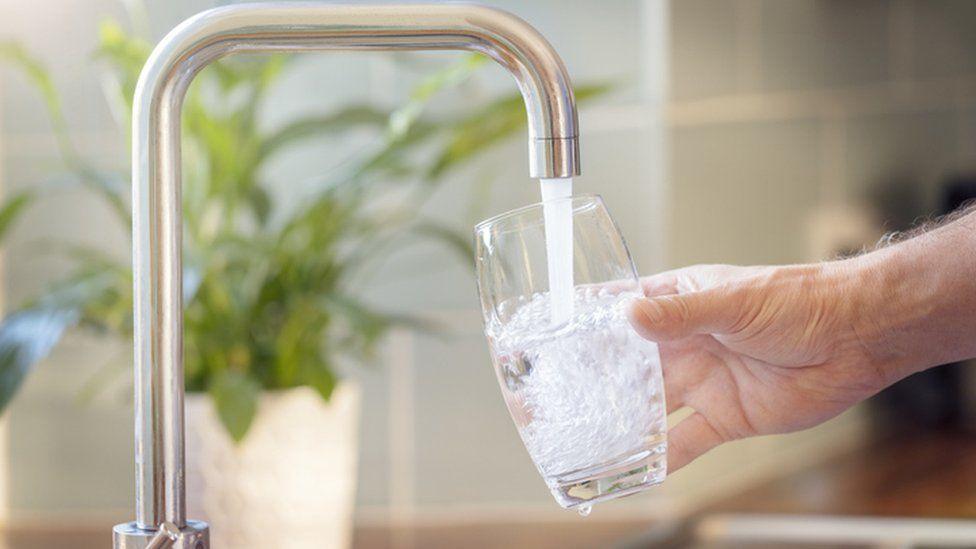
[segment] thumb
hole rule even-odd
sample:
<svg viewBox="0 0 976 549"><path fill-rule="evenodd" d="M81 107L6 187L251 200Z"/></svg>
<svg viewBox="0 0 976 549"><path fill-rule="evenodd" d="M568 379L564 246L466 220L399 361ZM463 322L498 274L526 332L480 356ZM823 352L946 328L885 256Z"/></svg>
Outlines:
<svg viewBox="0 0 976 549"><path fill-rule="evenodd" d="M688 293L635 299L630 311L630 322L641 336L652 341L668 341L682 338L697 334L726 332L734 326L737 317L735 304L731 302L726 292L715 289Z"/></svg>

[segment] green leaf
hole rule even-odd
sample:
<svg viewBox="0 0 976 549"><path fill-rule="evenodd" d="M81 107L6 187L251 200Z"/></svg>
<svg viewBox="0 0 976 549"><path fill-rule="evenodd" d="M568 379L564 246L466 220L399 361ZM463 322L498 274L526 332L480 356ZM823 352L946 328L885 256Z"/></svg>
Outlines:
<svg viewBox="0 0 976 549"><path fill-rule="evenodd" d="M452 128L450 138L440 154L431 165L427 172L427 177L432 181L439 180L451 169L487 151L494 145L508 138L525 127L526 119L523 101L521 95L513 94L493 101L474 114L461 121ZM612 88L612 84L603 83L591 85L579 86L574 91L578 103L582 103L609 92Z"/></svg>
<svg viewBox="0 0 976 549"><path fill-rule="evenodd" d="M584 84L574 88L574 95L578 103L584 103L596 98L603 96L615 89L618 85L613 82L600 82L591 84Z"/></svg>
<svg viewBox="0 0 976 549"><path fill-rule="evenodd" d="M272 212L272 205L271 198L266 190L259 185L255 185L250 190L248 198L253 214L260 225L264 225L268 220Z"/></svg>
<svg viewBox="0 0 976 549"><path fill-rule="evenodd" d="M474 251L474 246L468 232L463 232L447 226L431 221L422 221L411 226L411 232L419 236L431 238L446 245L458 254L460 258L469 264L473 265Z"/></svg>
<svg viewBox="0 0 976 549"><path fill-rule="evenodd" d="M213 399L219 419L235 442L239 442L244 438L252 423L257 410L257 402L260 391L260 387L255 380L239 372L227 370L215 373L210 386L210 394Z"/></svg>
<svg viewBox="0 0 976 549"><path fill-rule="evenodd" d="M23 192L15 195L4 204L0 209L0 240L4 237L14 222L21 214L34 198L33 194L28 192Z"/></svg>
<svg viewBox="0 0 976 549"><path fill-rule="evenodd" d="M440 71L436 72L425 78L413 89L410 100L392 113L389 117L389 138L394 139L400 138L407 133L420 116L433 97L442 90L451 87L455 87L468 80L475 71L487 61L487 56L473 54L466 56L459 62L450 65Z"/></svg>
<svg viewBox="0 0 976 549"><path fill-rule="evenodd" d="M98 46L95 52L96 59L105 61L113 68L115 89L109 99L114 102L117 118L125 118L119 122L127 122L131 117L131 110L134 93L140 73L148 58L152 48L151 44L144 40L130 36L117 21L106 19L101 22L98 29Z"/></svg>
<svg viewBox="0 0 976 549"><path fill-rule="evenodd" d="M97 169L80 157L76 157L66 162L74 177L69 183L81 185L91 191L105 202L114 214L121 227L126 231L131 231L132 223L130 209L128 205L128 180L121 175Z"/></svg>
<svg viewBox="0 0 976 549"><path fill-rule="evenodd" d="M338 293L321 296L320 301L325 309L345 321L349 332L339 340L340 347L358 357L370 357L377 343L391 328L399 327L433 335L444 332L442 328L430 320L407 314L394 314L378 311L358 301L352 297Z"/></svg>
<svg viewBox="0 0 976 549"><path fill-rule="evenodd" d="M115 355L109 360L101 363L84 381L78 393L76 401L83 406L92 404L96 398L110 387L116 387L120 385L131 371L131 359L129 353L125 353L124 358Z"/></svg>
<svg viewBox="0 0 976 549"><path fill-rule="evenodd" d="M353 333L363 339L366 345L371 344L389 329L391 322L387 316L377 312L348 296L335 293L322 296L322 302L326 308L331 310L346 321L351 328Z"/></svg>
<svg viewBox="0 0 976 549"><path fill-rule="evenodd" d="M66 279L50 288L44 295L11 314L0 325L0 411L7 404L33 365L47 356L63 335L65 330L75 325L103 302L107 295L115 295L122 300L131 299L131 278L119 278L118 273L98 266L89 266L74 273ZM123 323L131 320L131 307L123 307L124 316ZM109 317L104 314L94 314L95 321L104 322Z"/></svg>
<svg viewBox="0 0 976 549"><path fill-rule="evenodd" d="M87 270L98 269L108 272L114 272L124 276L130 273L131 266L127 261L121 260L106 251L88 244L45 240L36 242L35 249L39 252L46 252L59 254Z"/></svg>
<svg viewBox="0 0 976 549"><path fill-rule="evenodd" d="M258 154L260 160L266 159L282 149L288 146L307 138L344 132L352 128L365 126L380 127L387 123L387 114L372 107L364 105L354 105L343 109L329 115L304 117L283 126L262 139Z"/></svg>
<svg viewBox="0 0 976 549"><path fill-rule="evenodd" d="M21 70L40 93L49 116L62 159L68 168L78 176L83 184L106 200L126 228L132 223L124 197L126 186L121 178L114 178L96 169L85 159L79 155L70 138L61 100L50 74L42 63L16 43L0 43L0 60L6 60Z"/></svg>
<svg viewBox="0 0 976 549"><path fill-rule="evenodd" d="M51 118L53 126L63 152L73 155L73 150L66 139L66 124L59 95L50 74L41 62L28 53L25 49L16 43L6 42L0 42L0 59L11 63L20 69L40 93Z"/></svg>
<svg viewBox="0 0 976 549"><path fill-rule="evenodd" d="M35 308L25 309L14 313L7 317L0 326L0 411L5 409L33 366L48 355L53 347L59 342L66 328L74 323L78 317L77 311L71 308L64 309L42 305Z"/></svg>
<svg viewBox="0 0 976 549"><path fill-rule="evenodd" d="M337 378L335 374L328 364L322 363L315 361L306 365L302 374L303 382L313 388L320 396L324 401L328 402L337 384Z"/></svg>

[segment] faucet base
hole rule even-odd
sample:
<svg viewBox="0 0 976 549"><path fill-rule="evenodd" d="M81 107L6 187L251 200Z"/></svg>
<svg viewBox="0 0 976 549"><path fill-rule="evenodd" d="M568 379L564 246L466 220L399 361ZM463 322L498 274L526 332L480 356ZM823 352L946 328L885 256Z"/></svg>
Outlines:
<svg viewBox="0 0 976 549"><path fill-rule="evenodd" d="M175 540L164 536L157 536L158 530L148 530L140 528L135 521L117 525L113 528L113 545L115 549L210 549L209 526L205 522L189 520L184 528L174 533Z"/></svg>

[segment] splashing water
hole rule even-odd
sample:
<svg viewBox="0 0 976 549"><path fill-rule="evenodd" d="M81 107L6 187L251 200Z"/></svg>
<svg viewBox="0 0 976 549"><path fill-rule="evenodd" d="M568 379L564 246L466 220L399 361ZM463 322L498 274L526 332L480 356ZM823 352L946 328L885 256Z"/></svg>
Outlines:
<svg viewBox="0 0 976 549"><path fill-rule="evenodd" d="M656 345L640 337L630 326L627 319L627 309L636 292L615 294L606 288L582 287L575 291L574 314L566 324L554 329L547 329L550 304L547 294L540 294L520 306L517 312L504 324L490 324L485 328L493 342L496 363L507 403L528 451L545 478L552 479L643 451L665 429L663 389L660 384L660 365Z"/></svg>
<svg viewBox="0 0 976 549"><path fill-rule="evenodd" d="M574 304L573 241L573 211L571 198L573 182L571 178L558 178L556 179L540 179L546 239L548 279L551 298L551 323L555 325L564 323L572 317Z"/></svg>

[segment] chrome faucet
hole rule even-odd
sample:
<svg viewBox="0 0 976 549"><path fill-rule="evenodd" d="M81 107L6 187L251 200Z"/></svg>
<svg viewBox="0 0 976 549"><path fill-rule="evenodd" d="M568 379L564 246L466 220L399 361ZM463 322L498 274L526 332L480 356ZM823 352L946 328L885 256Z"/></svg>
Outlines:
<svg viewBox="0 0 976 549"><path fill-rule="evenodd" d="M204 11L177 26L156 46L142 72L135 92L132 135L133 175L133 210L136 521L114 527L114 546L120 549L210 549L207 524L185 518L181 167L181 108L188 85L200 70L220 57L243 52L283 52L329 50L464 50L485 53L513 74L523 97L528 115L529 173L536 178L571 177L579 173L578 123L572 87L563 63L545 38L523 20L499 9L467 4L347 5L281 3L236 5Z"/></svg>

